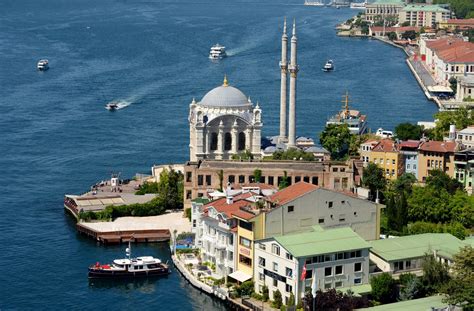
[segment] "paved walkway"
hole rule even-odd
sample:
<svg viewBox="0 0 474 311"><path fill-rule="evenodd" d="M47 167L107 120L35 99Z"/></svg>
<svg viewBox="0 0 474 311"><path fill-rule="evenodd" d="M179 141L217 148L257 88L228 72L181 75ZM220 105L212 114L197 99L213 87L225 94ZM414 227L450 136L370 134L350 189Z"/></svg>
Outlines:
<svg viewBox="0 0 474 311"><path fill-rule="evenodd" d="M417 74L420 78L425 86L425 87L432 86L436 85L438 83L436 83L431 75L426 68L420 61L416 61L412 59L409 60Z"/></svg>

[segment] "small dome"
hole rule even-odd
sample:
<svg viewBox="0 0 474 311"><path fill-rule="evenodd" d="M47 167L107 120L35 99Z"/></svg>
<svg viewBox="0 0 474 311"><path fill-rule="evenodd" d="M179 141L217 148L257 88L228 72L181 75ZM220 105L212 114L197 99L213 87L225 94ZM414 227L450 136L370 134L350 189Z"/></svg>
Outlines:
<svg viewBox="0 0 474 311"><path fill-rule="evenodd" d="M247 106L251 105L244 93L238 89L234 87L230 86L224 84L224 85L215 88L208 92L202 99L199 104L204 106L215 107L238 107Z"/></svg>

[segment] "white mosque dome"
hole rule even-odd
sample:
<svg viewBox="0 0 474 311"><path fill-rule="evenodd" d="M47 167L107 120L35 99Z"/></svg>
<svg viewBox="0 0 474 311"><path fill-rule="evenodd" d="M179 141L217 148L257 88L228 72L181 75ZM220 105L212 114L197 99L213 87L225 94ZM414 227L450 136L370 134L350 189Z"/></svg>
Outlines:
<svg viewBox="0 0 474 311"><path fill-rule="evenodd" d="M202 99L199 104L203 106L214 107L240 107L247 106L251 105L244 93L238 89L227 84L227 80L224 80L224 84L209 91Z"/></svg>

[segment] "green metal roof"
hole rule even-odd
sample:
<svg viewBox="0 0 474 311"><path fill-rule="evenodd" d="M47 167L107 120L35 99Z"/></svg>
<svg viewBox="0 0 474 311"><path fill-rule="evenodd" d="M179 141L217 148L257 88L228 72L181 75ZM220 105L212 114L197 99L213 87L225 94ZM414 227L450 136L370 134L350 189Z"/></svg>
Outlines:
<svg viewBox="0 0 474 311"><path fill-rule="evenodd" d="M403 5L406 3L402 0L378 0L373 3L373 4L380 5Z"/></svg>
<svg viewBox="0 0 474 311"><path fill-rule="evenodd" d="M391 261L402 260L412 258L418 258L424 256L425 253L435 251L440 255L452 260L452 256L458 252L460 248L465 246L468 244L447 233L429 233L425 234L421 234L380 240L369 241L372 248L371 252L387 261Z"/></svg>
<svg viewBox="0 0 474 311"><path fill-rule="evenodd" d="M447 303L443 303L442 300L445 296L433 296L425 298L416 299L394 303L377 306L363 309L357 309L360 310L369 310L390 311L431 311L433 306L435 308L447 307L448 305Z"/></svg>
<svg viewBox="0 0 474 311"><path fill-rule="evenodd" d="M200 204L206 204L210 202L211 200L207 198L201 197L197 198L196 198L192 200L192 202Z"/></svg>
<svg viewBox="0 0 474 311"><path fill-rule="evenodd" d="M322 231L313 229L313 231L287 235L274 237L274 239L295 257L306 257L337 252L347 251L370 248L370 245L350 228L348 226L343 228L329 229Z"/></svg>
<svg viewBox="0 0 474 311"><path fill-rule="evenodd" d="M438 5L422 5L410 4L412 5L408 5L403 8L402 11L414 11L433 12L440 12L449 13L450 11Z"/></svg>
<svg viewBox="0 0 474 311"><path fill-rule="evenodd" d="M357 285L340 288L337 288L337 291L339 291L343 293L347 293L348 290L352 291L355 296L360 296L364 294L368 294L371 293L372 289L370 284L364 284L362 285Z"/></svg>

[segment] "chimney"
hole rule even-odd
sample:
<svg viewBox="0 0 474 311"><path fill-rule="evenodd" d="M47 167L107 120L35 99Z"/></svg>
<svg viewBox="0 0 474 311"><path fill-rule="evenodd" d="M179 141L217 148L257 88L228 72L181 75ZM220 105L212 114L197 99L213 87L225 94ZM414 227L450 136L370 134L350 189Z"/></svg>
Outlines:
<svg viewBox="0 0 474 311"><path fill-rule="evenodd" d="M449 133L448 140L451 141L455 141L456 135L456 128L454 124L451 124L449 128Z"/></svg>
<svg viewBox="0 0 474 311"><path fill-rule="evenodd" d="M227 195L226 198L226 203L229 205L233 204L233 197L229 195Z"/></svg>

